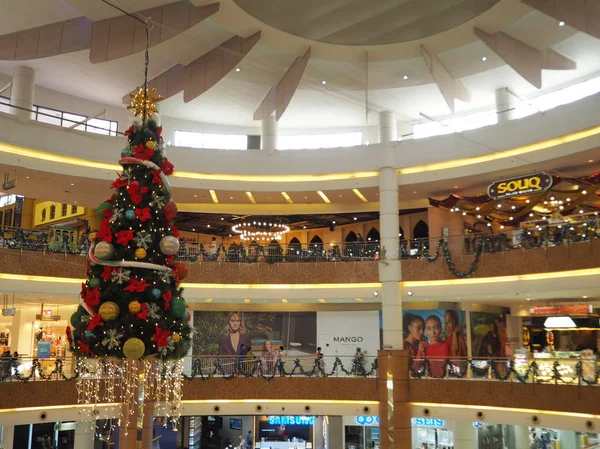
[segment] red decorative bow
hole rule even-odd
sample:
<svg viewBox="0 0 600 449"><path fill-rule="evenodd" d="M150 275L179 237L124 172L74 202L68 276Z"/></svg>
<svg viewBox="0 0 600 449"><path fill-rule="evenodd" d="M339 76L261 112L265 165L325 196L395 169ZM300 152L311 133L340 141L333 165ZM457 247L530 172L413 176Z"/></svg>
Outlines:
<svg viewBox="0 0 600 449"><path fill-rule="evenodd" d="M150 310L146 302L142 302L140 311L136 316L137 319L140 319L147 320L147 317Z"/></svg>
<svg viewBox="0 0 600 449"><path fill-rule="evenodd" d="M171 306L172 296L172 292L169 290L168 292L162 295L162 297L164 301L164 309L165 311L170 310Z"/></svg>
<svg viewBox="0 0 600 449"><path fill-rule="evenodd" d="M124 288L124 290L132 292L144 292L144 290L150 285L145 281L141 281L134 278L133 277L130 281L128 286Z"/></svg>
<svg viewBox="0 0 600 449"><path fill-rule="evenodd" d="M151 339L157 343L157 347L160 348L168 345L168 341L167 339L171 333L169 330L164 330L160 329L157 325L155 332L155 333Z"/></svg>
<svg viewBox="0 0 600 449"><path fill-rule="evenodd" d="M92 355L89 345L85 344L82 340L78 340L77 343L79 351L87 355Z"/></svg>
<svg viewBox="0 0 600 449"><path fill-rule="evenodd" d="M124 246L128 245L131 240L133 239L134 235L134 231L132 230L122 230L118 232L117 233L117 243L118 243Z"/></svg>
<svg viewBox="0 0 600 449"><path fill-rule="evenodd" d="M115 269L109 266L104 266L103 273L100 275L105 282L107 282L110 280L111 276L111 274Z"/></svg>
<svg viewBox="0 0 600 449"><path fill-rule="evenodd" d="M101 315L98 313L92 317L88 323L87 330L90 331L94 330L96 327L101 326L101 328L104 324L101 318Z"/></svg>
<svg viewBox="0 0 600 449"><path fill-rule="evenodd" d="M161 171L162 173L161 169L158 169L151 172L152 176L152 184L161 184L162 182L161 178L160 177Z"/></svg>
<svg viewBox="0 0 600 449"><path fill-rule="evenodd" d="M165 157L163 160L163 162L161 168L164 173L168 176L172 174L174 169L174 165L173 164L169 162L169 160Z"/></svg>
<svg viewBox="0 0 600 449"><path fill-rule="evenodd" d="M88 305L90 308L94 308L99 305L100 301L100 295L99 288L95 287L97 288L89 289L88 289L85 294L84 303Z"/></svg>
<svg viewBox="0 0 600 449"><path fill-rule="evenodd" d="M145 222L151 218L150 211L150 207L145 207L147 208L135 209L136 218L137 217L141 222Z"/></svg>

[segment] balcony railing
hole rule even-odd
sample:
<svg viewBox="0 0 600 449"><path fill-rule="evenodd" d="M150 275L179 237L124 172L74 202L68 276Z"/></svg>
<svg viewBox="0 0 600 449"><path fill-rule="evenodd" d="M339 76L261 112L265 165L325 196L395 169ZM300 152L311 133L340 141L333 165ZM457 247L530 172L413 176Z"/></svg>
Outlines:
<svg viewBox="0 0 600 449"><path fill-rule="evenodd" d="M432 357L419 357L411 358L409 364L410 377L414 379L448 379L481 380L509 382L570 385L589 385L596 386L600 385L600 367L595 356L570 359L538 359L518 361L506 358L483 359L479 358L453 358L449 359Z"/></svg>
<svg viewBox="0 0 600 449"><path fill-rule="evenodd" d="M377 376L377 358L365 356L325 356L317 359L314 355L295 357L265 357L260 355L251 358L226 355L224 356L193 356L183 358L184 377L189 380L194 379L258 377L268 380L277 377L351 377L361 378ZM21 382L59 380L73 380L81 378L107 379L107 372L116 372L119 378L121 367L117 359L105 359L47 358L1 357L0 362L0 382ZM112 370L105 369L108 363L112 366Z"/></svg>

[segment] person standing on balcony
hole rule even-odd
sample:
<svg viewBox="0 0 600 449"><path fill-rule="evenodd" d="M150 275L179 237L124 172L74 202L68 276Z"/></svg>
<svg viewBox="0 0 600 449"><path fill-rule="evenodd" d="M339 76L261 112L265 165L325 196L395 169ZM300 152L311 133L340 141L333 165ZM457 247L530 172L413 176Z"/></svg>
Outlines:
<svg viewBox="0 0 600 449"><path fill-rule="evenodd" d="M215 261L216 259L217 245L216 241L216 237L212 237L212 240L209 246L209 251L210 261Z"/></svg>

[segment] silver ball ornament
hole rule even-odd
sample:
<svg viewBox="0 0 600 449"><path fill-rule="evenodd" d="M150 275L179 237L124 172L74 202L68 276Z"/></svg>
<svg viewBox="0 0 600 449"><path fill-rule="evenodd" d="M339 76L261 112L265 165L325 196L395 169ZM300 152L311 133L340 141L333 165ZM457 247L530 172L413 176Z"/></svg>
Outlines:
<svg viewBox="0 0 600 449"><path fill-rule="evenodd" d="M98 258L104 260L110 259L114 254L115 250L114 246L110 243L102 241L97 244L94 249L94 255Z"/></svg>
<svg viewBox="0 0 600 449"><path fill-rule="evenodd" d="M172 236L164 236L160 241L160 249L162 253L168 256L175 255L179 250L180 245L179 241L176 237Z"/></svg>

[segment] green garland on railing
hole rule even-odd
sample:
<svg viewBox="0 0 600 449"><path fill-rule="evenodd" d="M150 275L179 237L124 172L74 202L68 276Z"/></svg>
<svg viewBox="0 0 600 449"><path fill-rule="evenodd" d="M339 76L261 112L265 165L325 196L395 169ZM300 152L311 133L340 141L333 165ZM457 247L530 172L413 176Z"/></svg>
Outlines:
<svg viewBox="0 0 600 449"><path fill-rule="evenodd" d="M433 361L435 367L432 371L432 363L429 359L411 358L409 362L409 372L411 377L417 379L429 378L433 379L456 378L464 378L470 368L472 375L481 378L489 378L501 381L508 381L512 377L520 383L535 383L546 384L550 383L568 385L580 384L593 385L598 385L600 380L600 369L596 368L594 374L594 380L589 380L584 377L583 370L583 361L578 361L575 366L575 373L573 377L566 378L561 375L559 369L560 364L557 360L553 363L551 376L545 376L541 378L538 364L534 361L529 364L526 371L517 370L513 360L502 361L488 360L454 360L449 359ZM505 366L506 370L500 370L498 366Z"/></svg>
<svg viewBox="0 0 600 449"><path fill-rule="evenodd" d="M44 380L65 380L69 381L79 378L81 369L82 360L77 358L73 376L67 375L64 370L64 361L61 359L54 359L54 365L50 372L46 374L41 360L36 358L32 360L32 364L28 375L21 374L18 369L22 365L17 359L11 358L10 360L0 359L0 382L4 382L9 381L14 378L17 382L28 382L37 378ZM51 362L46 360L46 363Z"/></svg>

